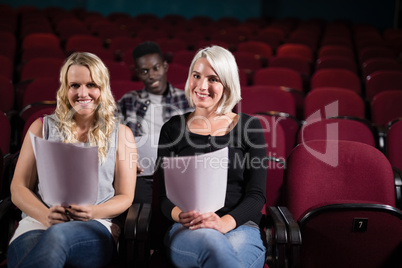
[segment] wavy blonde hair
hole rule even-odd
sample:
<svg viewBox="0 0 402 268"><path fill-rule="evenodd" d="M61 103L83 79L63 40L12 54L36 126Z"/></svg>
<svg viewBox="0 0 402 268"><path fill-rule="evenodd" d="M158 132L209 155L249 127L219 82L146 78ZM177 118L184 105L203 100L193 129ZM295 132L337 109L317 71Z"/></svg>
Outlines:
<svg viewBox="0 0 402 268"><path fill-rule="evenodd" d="M71 105L68 98L68 91L69 87L67 77L68 69L73 65L78 65L87 67L90 71L93 82L99 87L100 91L99 104L95 112L95 118L92 125L89 130L88 135L88 141L91 146L98 146L98 155L101 163L105 162L110 137L116 123L115 113L116 109L115 101L111 91L109 71L105 65L99 57L91 53L85 52L77 52L69 56L62 67L60 73L60 87L57 92L57 106L55 111L55 115L58 120L58 130L61 134L65 143L74 143L78 142L76 132L76 123L73 117L75 113L74 109Z"/></svg>

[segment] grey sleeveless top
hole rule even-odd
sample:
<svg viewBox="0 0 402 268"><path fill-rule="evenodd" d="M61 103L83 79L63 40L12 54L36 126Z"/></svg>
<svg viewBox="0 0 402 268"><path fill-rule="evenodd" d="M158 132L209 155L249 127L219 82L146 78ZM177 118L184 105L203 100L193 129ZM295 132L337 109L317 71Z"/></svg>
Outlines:
<svg viewBox="0 0 402 268"><path fill-rule="evenodd" d="M99 163L98 172L98 176L99 181L98 186L98 195L97 199L96 204L100 204L105 202L111 198L115 195L115 191L113 186L115 169L116 155L118 135L118 122L116 125L112 133L111 132L110 142L105 161L103 163ZM57 120L54 114L43 117L43 138L47 140L56 141L60 142L63 140L57 126Z"/></svg>

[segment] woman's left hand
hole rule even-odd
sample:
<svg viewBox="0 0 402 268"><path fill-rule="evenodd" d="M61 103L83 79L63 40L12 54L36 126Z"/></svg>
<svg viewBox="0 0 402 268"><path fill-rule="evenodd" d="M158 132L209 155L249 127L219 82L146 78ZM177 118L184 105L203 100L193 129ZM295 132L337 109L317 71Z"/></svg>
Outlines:
<svg viewBox="0 0 402 268"><path fill-rule="evenodd" d="M88 221L94 219L93 212L93 206L92 206L72 205L68 207L67 206L66 210L68 213L69 217L73 219L73 220L84 221Z"/></svg>

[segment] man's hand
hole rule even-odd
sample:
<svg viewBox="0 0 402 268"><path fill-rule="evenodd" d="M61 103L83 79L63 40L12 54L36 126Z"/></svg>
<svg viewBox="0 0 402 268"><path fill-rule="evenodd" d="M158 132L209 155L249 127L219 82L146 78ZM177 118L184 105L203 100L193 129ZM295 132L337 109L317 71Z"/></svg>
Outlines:
<svg viewBox="0 0 402 268"><path fill-rule="evenodd" d="M137 174L142 174L143 173L144 169L142 169L137 163Z"/></svg>

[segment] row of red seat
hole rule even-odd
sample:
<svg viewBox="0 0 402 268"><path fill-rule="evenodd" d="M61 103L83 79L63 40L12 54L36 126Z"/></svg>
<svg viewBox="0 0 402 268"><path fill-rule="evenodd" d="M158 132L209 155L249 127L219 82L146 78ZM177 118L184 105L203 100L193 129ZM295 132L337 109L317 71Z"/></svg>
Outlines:
<svg viewBox="0 0 402 268"><path fill-rule="evenodd" d="M305 111L305 103L311 102L312 97L305 95L318 88L327 87L349 89L356 92L371 107L378 107L371 103L375 95L381 91L402 89L400 65L390 53L385 52L381 55L380 48L385 50L388 43L384 40L395 41L399 31L388 31L381 37L373 27L358 25L350 25L340 22L323 25L309 21L296 23L292 20L274 20L265 25L250 22L242 23L227 19L225 23L232 24L230 28L242 29L237 33L248 37L237 43L234 53L239 65L242 86L255 86L259 85L282 86L293 93L296 105L296 116L299 120L307 118L311 112ZM55 32L30 34L21 39L22 58L31 59L27 62L21 62L17 69L21 82L15 86L15 105L10 109L17 109L20 113L27 105L40 100L53 100L56 82L50 85L51 89L40 93L31 90L25 95L26 87L33 88L27 81L44 76L58 77L58 70L62 63L66 51L62 51L62 42ZM141 88L141 83L133 81L135 77L132 66L131 47L126 54L125 61L117 62L113 52L108 59L100 51L107 51L101 38L92 34L101 30L103 25L117 23L121 25L139 20L126 15L105 17L93 14L80 21L85 24L85 29L92 29L91 35L72 36L64 45L64 49L73 50L80 48L102 54L111 72L111 77L116 99L129 90ZM50 24L53 31L65 19L79 20L75 13L52 9L57 16L51 14L49 10L45 13L27 8L20 10L21 21ZM171 55L171 64L168 75L171 82L178 87L183 87L188 73L187 67L195 51L180 50ZM255 34L260 32L277 37L280 41L274 49L263 42L247 40L251 34L246 34L247 30ZM317 51L313 51L311 46L296 42L296 37L303 37L303 32L325 46L316 46ZM364 59L368 59L362 66L363 79L359 77L359 72L354 72L354 68L340 64L346 58L357 65ZM5 90L1 94L5 96L2 110L9 111L14 95ZM359 111L358 116L372 120L372 110L361 111L361 100L353 107ZM183 19L178 16L170 16L168 24L172 27L182 25ZM130 36L116 36L109 45L113 45L120 37L123 45L126 42L133 46L128 40L140 41ZM198 25L217 27L217 23L207 19L198 21ZM156 27L151 21L161 21L161 19L143 15L140 19ZM183 48L173 39L164 39L173 43L172 48ZM362 51L357 62L354 46ZM58 56L51 53L51 47L59 49ZM44 53L51 58L43 59L36 58ZM44 82L40 80L36 83L45 88ZM319 57L314 67L313 62L315 57ZM393 68L393 73L384 70ZM219 31L223 35L229 31ZM356 96L348 100L350 104ZM397 110L392 117L399 115ZM222 39L223 44L231 46ZM368 53L373 52L370 60ZM296 43L279 43L288 41ZM143 23L142 28L149 24ZM3 75L9 78L9 73ZM334 100L333 94L329 99ZM271 108L266 106L264 111ZM379 50L375 50L374 44Z"/></svg>
<svg viewBox="0 0 402 268"><path fill-rule="evenodd" d="M106 17L92 12L87 12L87 17L79 18L84 13L54 9L40 10L32 8L19 9L21 23L32 30L26 34L22 34L23 28L19 34L19 40L28 41L30 34L38 32L52 34L56 37L44 39L39 43L52 47L56 44L56 49L62 48L68 52L75 49L91 50L108 60L115 57L115 50L127 51L118 46L132 45L124 48L132 48L136 42L149 39L160 42L166 54L170 54L189 47L188 42L192 42L192 46L198 47L212 42L219 43L236 51L244 41L261 41L270 47L264 50L264 54L254 46L251 50L260 57L267 58L272 56L272 52L276 53L279 46L284 43L298 44L304 46L294 47L287 51L286 56L290 52L306 57L311 63L319 54L317 66L325 66L329 63L322 63L320 47L330 45L340 46L342 57L348 57L354 61L358 56L359 63L363 63L369 56L380 56L395 57L400 51L391 49L401 35L396 32L391 39L391 30L382 36L375 28L364 25L355 25L342 22L325 23L317 20L307 21L298 21L294 19L285 19L269 21L257 19L241 23L234 18L230 19L214 21L210 19L187 20L177 15L164 18L148 15L137 16L133 18L124 13ZM112 36L106 37L100 35L100 31L108 31L113 24ZM125 29L134 24L138 26L131 32L119 30L117 28ZM87 37L74 38L68 46L68 40L74 35L84 35ZM63 37L62 28L70 31L70 35ZM349 64L342 61L338 58L336 63L342 65ZM207 29L208 37L199 27ZM46 55L51 55L53 50L49 48ZM374 46L383 50L373 52ZM55 56L60 55L60 50L54 52ZM105 49L105 44L109 44L111 49ZM277 43L269 42L273 39L277 39ZM335 59L325 59L333 63ZM311 45L312 41L307 40L314 40L315 45ZM171 27L171 31L167 31L167 27ZM43 24L47 25L44 27L40 26L34 27ZM122 43L117 40L123 38ZM127 59L131 58L130 52ZM37 46L38 42L33 41ZM214 27L214 31L209 30ZM194 32L189 32L190 28ZM191 21L195 23L186 23Z"/></svg>

